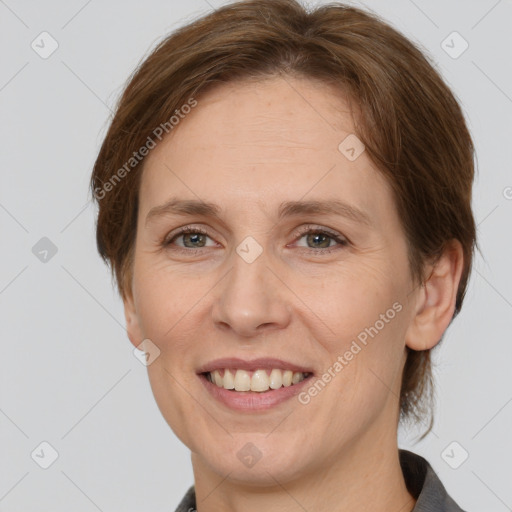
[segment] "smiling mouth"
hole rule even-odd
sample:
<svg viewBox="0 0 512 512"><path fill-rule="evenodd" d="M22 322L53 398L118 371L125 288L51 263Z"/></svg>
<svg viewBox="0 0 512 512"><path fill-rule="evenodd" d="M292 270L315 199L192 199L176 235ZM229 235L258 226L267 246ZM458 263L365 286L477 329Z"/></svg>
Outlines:
<svg viewBox="0 0 512 512"><path fill-rule="evenodd" d="M312 375L311 373L297 372L275 368L273 369L260 369L253 371L248 371L241 369L225 369L215 370L211 372L203 372L202 374L208 381L221 388L235 392L247 392L249 391L261 393L279 389L283 387L289 387L299 383Z"/></svg>

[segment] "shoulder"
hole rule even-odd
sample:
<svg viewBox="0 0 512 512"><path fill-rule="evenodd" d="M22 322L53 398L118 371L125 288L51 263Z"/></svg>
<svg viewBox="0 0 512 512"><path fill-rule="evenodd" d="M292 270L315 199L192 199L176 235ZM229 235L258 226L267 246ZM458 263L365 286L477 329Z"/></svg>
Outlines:
<svg viewBox="0 0 512 512"><path fill-rule="evenodd" d="M179 504L175 512L196 512L196 507L195 490L194 486L191 486L187 491L183 498Z"/></svg>
<svg viewBox="0 0 512 512"><path fill-rule="evenodd" d="M399 450L399 454L400 462L408 490L417 500L416 505L412 512L464 512L447 493L439 478L427 460L415 453L405 450Z"/></svg>

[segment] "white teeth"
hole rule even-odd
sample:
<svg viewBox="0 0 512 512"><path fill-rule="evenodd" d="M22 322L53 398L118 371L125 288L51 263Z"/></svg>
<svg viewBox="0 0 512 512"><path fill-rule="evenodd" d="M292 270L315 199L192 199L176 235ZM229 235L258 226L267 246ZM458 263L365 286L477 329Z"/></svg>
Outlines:
<svg viewBox="0 0 512 512"><path fill-rule="evenodd" d="M249 391L251 387L251 377L246 371L238 369L235 376L234 383L234 387L236 391Z"/></svg>
<svg viewBox="0 0 512 512"><path fill-rule="evenodd" d="M258 370L253 373L251 380L251 390L261 392L269 390L269 377L265 370Z"/></svg>
<svg viewBox="0 0 512 512"><path fill-rule="evenodd" d="M218 370L215 370L213 373L213 380L215 384L219 387L222 387L223 381L223 380Z"/></svg>
<svg viewBox="0 0 512 512"><path fill-rule="evenodd" d="M235 387L234 381L234 377L230 370L226 369L224 372L223 383L223 387L226 389L234 389Z"/></svg>
<svg viewBox="0 0 512 512"><path fill-rule="evenodd" d="M218 387L230 390L241 391L245 391L264 392L270 389L278 389L282 387L288 387L302 381L308 374L300 372L293 372L289 370L272 369L269 376L266 370L262 369L258 369L251 374L245 370L239 369L231 371L225 368L223 377L218 369L207 374L207 378Z"/></svg>
<svg viewBox="0 0 512 512"><path fill-rule="evenodd" d="M282 387L282 373L281 371L277 369L273 369L270 374L270 388L273 389L277 389L281 387Z"/></svg>

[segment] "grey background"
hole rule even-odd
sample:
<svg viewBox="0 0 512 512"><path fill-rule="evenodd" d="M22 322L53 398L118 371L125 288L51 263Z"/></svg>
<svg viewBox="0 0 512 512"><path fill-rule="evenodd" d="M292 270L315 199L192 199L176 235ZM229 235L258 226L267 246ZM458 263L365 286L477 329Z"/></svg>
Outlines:
<svg viewBox="0 0 512 512"><path fill-rule="evenodd" d="M135 358L124 330L123 306L111 285L108 271L95 252L94 213L87 190L89 176L113 106L127 77L145 54L169 31L226 2L210 0L164 1L68 1L0 0L0 117L1 162L0 215L1 231L0 300L2 356L0 360L0 510L4 512L59 511L172 511L193 480L188 450L178 441L159 413L149 386L145 367ZM511 429L512 413L511 359L512 295L510 224L512 209L511 137L512 99L512 4L510 0L447 1L407 0L350 2L374 10L426 49L463 104L477 147L479 175L475 186L474 205L482 254L478 253L464 308L435 353L438 400L434 430L423 442L415 443L413 432L400 430L400 444L427 457L453 497L466 511L512 511ZM60 46L48 59L41 58L30 46L42 31L48 31ZM455 30L469 43L469 48L455 60L440 45ZM58 452L58 459L46 470L39 466L52 455L44 440ZM58 251L41 260L48 245L47 237ZM445 43L460 51L462 41L453 37ZM459 464L466 451L470 456L456 469L450 467Z"/></svg>

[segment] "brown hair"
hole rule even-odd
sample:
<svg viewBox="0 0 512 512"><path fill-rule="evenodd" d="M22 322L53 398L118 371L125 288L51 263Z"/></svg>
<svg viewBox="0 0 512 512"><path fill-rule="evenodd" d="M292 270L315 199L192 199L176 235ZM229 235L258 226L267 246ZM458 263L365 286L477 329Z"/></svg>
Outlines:
<svg viewBox="0 0 512 512"><path fill-rule="evenodd" d="M464 265L456 300L455 317L461 308L471 267L476 238L474 218L471 209L471 193L474 171L472 142L460 106L433 66L409 40L373 14L339 4L323 5L309 12L295 0L248 0L227 5L179 29L163 40L141 64L131 77L122 95L94 166L90 187L99 206L97 222L97 246L100 254L110 265L123 299L130 295L134 244L137 226L139 184L144 162L137 151L147 146L159 127L169 127L171 118L200 93L205 93L209 87L223 82L283 74L318 79L333 85L356 107L356 133L365 145L367 153L391 184L408 243L411 272L420 284L425 281L424 264L440 255L449 239L458 239L463 247ZM400 401L401 419L422 420L432 405L432 384L430 351L409 350L403 374Z"/></svg>

